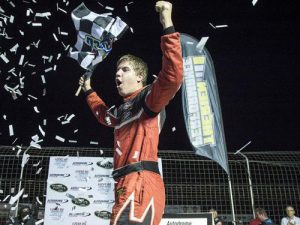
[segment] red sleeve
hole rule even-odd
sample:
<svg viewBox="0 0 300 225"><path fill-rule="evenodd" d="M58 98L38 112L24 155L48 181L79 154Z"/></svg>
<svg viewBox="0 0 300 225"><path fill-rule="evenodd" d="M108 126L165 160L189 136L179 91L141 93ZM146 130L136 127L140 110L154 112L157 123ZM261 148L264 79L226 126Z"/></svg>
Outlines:
<svg viewBox="0 0 300 225"><path fill-rule="evenodd" d="M115 127L114 126L116 122L116 118L114 118L112 114L108 111L109 109L104 102L96 93L97 92L93 92L87 96L86 99L87 102L92 112L98 121L100 123L106 126L113 127Z"/></svg>
<svg viewBox="0 0 300 225"><path fill-rule="evenodd" d="M162 59L162 68L157 79L153 83L146 98L146 105L151 111L156 113L160 112L162 108L168 104L168 103L174 96L179 89L181 85L183 78L183 66L181 50L180 41L180 34L177 32L175 33L168 34L161 37L161 48L163 56Z"/></svg>

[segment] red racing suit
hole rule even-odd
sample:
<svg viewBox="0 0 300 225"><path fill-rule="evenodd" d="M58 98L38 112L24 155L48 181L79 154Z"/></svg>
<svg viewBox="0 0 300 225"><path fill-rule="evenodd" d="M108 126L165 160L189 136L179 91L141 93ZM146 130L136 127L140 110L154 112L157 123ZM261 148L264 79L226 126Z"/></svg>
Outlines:
<svg viewBox="0 0 300 225"><path fill-rule="evenodd" d="M151 84L137 91L124 99L124 103L117 108L108 108L99 96L95 92L91 90L87 92L87 102L95 116L101 124L115 128L114 133L114 170L121 168L129 164L133 164L142 161L152 161L157 162L158 158L158 146L159 136L164 108L173 97L180 87L183 79L183 68L179 33L175 32L173 26L169 33L165 34L161 37L161 49L163 54L162 63L162 68L156 80ZM165 206L165 190L163 181L160 175L151 171L143 170L144 171L130 173L116 180L115 189L115 203L112 214L111 225L137 224L150 225L159 225Z"/></svg>

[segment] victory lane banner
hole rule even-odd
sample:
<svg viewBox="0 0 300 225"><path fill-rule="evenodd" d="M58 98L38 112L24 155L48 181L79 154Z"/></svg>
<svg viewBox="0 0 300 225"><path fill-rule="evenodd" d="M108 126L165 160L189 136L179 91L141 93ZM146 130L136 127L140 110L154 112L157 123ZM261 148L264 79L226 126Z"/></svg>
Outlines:
<svg viewBox="0 0 300 225"><path fill-rule="evenodd" d="M59 224L70 225L76 224L87 225L97 225L101 224L105 225L109 225L112 208L114 204L114 181L111 176L113 168L113 158L89 157L50 157L49 170L47 184L47 191L44 224L47 225Z"/></svg>

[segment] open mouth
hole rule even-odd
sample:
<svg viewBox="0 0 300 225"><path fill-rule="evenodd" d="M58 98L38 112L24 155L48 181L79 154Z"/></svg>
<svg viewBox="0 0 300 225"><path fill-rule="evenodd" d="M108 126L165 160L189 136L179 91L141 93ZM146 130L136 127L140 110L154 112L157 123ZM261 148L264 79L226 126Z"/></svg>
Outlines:
<svg viewBox="0 0 300 225"><path fill-rule="evenodd" d="M118 88L122 83L120 80L116 80L116 84Z"/></svg>

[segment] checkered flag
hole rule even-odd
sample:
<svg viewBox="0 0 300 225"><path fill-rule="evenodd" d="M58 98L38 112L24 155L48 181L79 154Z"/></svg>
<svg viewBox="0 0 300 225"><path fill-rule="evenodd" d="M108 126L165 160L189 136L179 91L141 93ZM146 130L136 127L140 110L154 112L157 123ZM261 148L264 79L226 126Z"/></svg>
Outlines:
<svg viewBox="0 0 300 225"><path fill-rule="evenodd" d="M77 7L77 8L73 10L71 14L77 33L77 41L74 47L70 49L69 54L70 57L78 61L81 67L89 71L93 71L96 65L105 59L112 49L113 42L121 38L121 37L125 32L128 28L127 24L122 21L119 17L113 18L104 14L97 14L91 11L82 3Z"/></svg>

